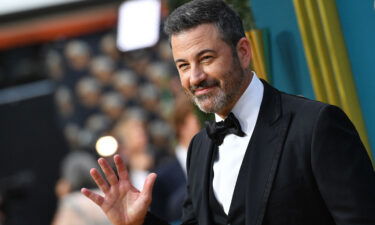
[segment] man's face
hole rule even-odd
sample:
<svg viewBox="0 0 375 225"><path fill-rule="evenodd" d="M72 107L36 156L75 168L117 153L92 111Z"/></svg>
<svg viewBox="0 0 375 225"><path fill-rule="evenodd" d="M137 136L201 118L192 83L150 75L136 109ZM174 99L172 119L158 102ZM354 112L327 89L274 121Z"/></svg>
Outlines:
<svg viewBox="0 0 375 225"><path fill-rule="evenodd" d="M232 48L220 38L219 32L215 25L211 24L203 24L196 27L171 36L171 42L173 55L181 80L182 85L185 91L193 100L201 110L205 112L222 114L232 107L234 103L239 97L242 84L245 78L244 73L238 58L237 54L233 54Z"/></svg>

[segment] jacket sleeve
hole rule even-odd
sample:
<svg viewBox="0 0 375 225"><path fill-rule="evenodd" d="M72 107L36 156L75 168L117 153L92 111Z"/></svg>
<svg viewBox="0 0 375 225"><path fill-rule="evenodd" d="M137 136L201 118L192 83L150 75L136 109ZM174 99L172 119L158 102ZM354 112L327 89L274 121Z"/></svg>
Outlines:
<svg viewBox="0 0 375 225"><path fill-rule="evenodd" d="M368 155L354 126L342 110L334 106L328 106L322 108L317 119L313 133L311 148L311 162L312 168L317 185L327 207L336 223L342 225L364 225L375 224L375 173Z"/></svg>
<svg viewBox="0 0 375 225"><path fill-rule="evenodd" d="M169 223L154 215L150 212L148 212L145 218L145 220L143 224L144 225L169 225Z"/></svg>

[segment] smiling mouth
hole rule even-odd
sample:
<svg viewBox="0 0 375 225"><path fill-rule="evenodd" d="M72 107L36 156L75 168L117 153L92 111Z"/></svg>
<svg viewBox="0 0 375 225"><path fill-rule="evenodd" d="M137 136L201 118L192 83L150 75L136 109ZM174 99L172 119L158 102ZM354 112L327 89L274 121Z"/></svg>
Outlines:
<svg viewBox="0 0 375 225"><path fill-rule="evenodd" d="M213 90L211 89L213 89L218 86L211 86L209 87L204 87L195 89L193 93L196 96L198 96L207 94Z"/></svg>
<svg viewBox="0 0 375 225"><path fill-rule="evenodd" d="M190 90L193 95L198 96L207 94L214 89L214 88L219 87L219 81L215 80L205 80L203 81L197 85L193 85L190 89Z"/></svg>

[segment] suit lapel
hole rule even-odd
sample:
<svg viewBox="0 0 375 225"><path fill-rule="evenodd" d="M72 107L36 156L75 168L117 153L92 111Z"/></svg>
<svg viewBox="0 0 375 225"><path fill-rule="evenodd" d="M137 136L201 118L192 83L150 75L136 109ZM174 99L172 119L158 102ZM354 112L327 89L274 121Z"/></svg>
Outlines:
<svg viewBox="0 0 375 225"><path fill-rule="evenodd" d="M284 141L287 133L288 127L291 117L290 115L282 115L281 104L281 97L280 92L273 88L263 81L264 87L264 94L259 114L255 128L247 150L249 155L249 165L247 173L246 194L246 224L253 225L258 225L262 224L268 199L276 172Z"/></svg>

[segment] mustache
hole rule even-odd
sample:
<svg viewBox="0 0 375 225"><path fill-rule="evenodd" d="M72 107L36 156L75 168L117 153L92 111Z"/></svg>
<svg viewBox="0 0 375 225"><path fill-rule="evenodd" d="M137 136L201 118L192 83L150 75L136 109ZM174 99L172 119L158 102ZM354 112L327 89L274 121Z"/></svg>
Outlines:
<svg viewBox="0 0 375 225"><path fill-rule="evenodd" d="M193 84L190 88L190 90L193 94L197 89L202 88L211 87L215 86L219 86L220 84L220 82L218 80L214 79L210 80L204 80L199 83L200 84L194 85Z"/></svg>

